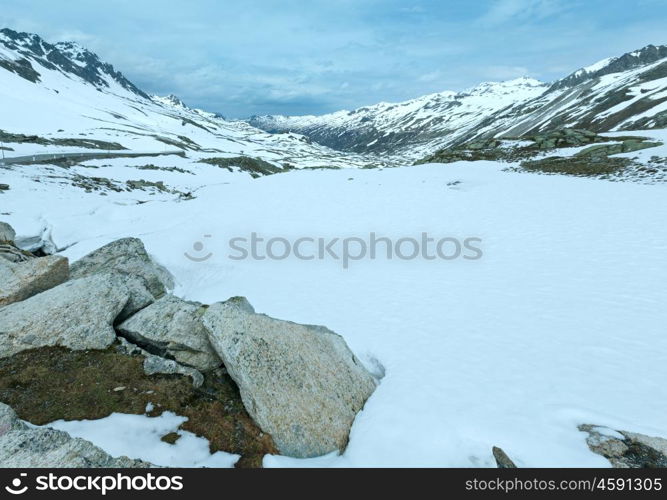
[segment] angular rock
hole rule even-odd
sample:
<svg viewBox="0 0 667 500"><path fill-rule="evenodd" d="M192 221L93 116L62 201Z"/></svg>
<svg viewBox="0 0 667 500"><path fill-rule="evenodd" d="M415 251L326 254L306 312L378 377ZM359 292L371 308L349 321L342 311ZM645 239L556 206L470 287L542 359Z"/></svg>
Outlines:
<svg viewBox="0 0 667 500"><path fill-rule="evenodd" d="M16 234L12 226L4 222L0 222L0 242L12 243L13 245Z"/></svg>
<svg viewBox="0 0 667 500"><path fill-rule="evenodd" d="M618 431L607 428L586 424L578 426L579 430L588 434L586 441L591 451L607 458L614 468L667 468L667 439L624 431Z"/></svg>
<svg viewBox="0 0 667 500"><path fill-rule="evenodd" d="M199 303L185 301L172 295L166 295L155 302L132 316L117 327L121 334L133 342L144 347L155 354L172 358L178 362L195 368L202 371L207 371L218 367L223 363L210 344L207 330L202 323L201 318L205 308Z"/></svg>
<svg viewBox="0 0 667 500"><path fill-rule="evenodd" d="M144 280L139 277L132 276L121 273L113 273L111 275L121 280L129 292L129 298L124 308L118 315L116 319L117 323L125 320L137 312L148 306L154 302L155 298L145 285Z"/></svg>
<svg viewBox="0 0 667 500"><path fill-rule="evenodd" d="M638 151L638 150L661 146L663 143L638 140L626 140L622 142L613 144L604 144L592 146L584 149L576 154L575 157L588 156L594 157L594 156L606 158L608 156L623 153Z"/></svg>
<svg viewBox="0 0 667 500"><path fill-rule="evenodd" d="M144 357L143 367L144 371L147 375L162 374L177 374L191 377L194 388L202 387L204 381L204 377L202 373L191 367L184 366L173 360L166 359L152 354L138 346L129 342L124 337L118 337L120 342L117 351L132 356L139 355Z"/></svg>
<svg viewBox="0 0 667 500"><path fill-rule="evenodd" d="M302 325L257 314L244 298L233 298L226 302L210 305L203 317L203 323L207 327L212 345L223 361L230 375L239 387L245 408L264 432L270 434L282 454L295 457L314 457L345 448L350 428L356 415L376 387L376 382L348 348L342 337L321 326Z"/></svg>
<svg viewBox="0 0 667 500"><path fill-rule="evenodd" d="M165 269L154 262L147 253L141 240L134 238L124 238L112 242L92 252L71 264L70 272L72 279L103 273L115 272L140 279L146 288L154 298L158 298L166 293L166 287L171 286L171 277Z"/></svg>
<svg viewBox="0 0 667 500"><path fill-rule="evenodd" d="M495 446L491 449L498 468L518 468L514 463L509 457L501 448Z"/></svg>
<svg viewBox="0 0 667 500"><path fill-rule="evenodd" d="M7 357L24 350L44 346L63 346L74 350L103 349L114 343L116 335L112 325L115 319L128 301L129 291L119 279L109 275L96 275L67 282L23 301L8 305L0 309L0 357Z"/></svg>
<svg viewBox="0 0 667 500"><path fill-rule="evenodd" d="M34 258L34 255L27 251L21 249L10 243L0 243L0 259L6 260L12 262L24 262Z"/></svg>
<svg viewBox="0 0 667 500"><path fill-rule="evenodd" d="M78 438L73 438L65 432L49 428L31 428L20 420L9 406L0 403L0 463L3 467L12 468L117 468L144 468L153 467L149 463L124 457L114 458L88 441Z"/></svg>
<svg viewBox="0 0 667 500"><path fill-rule="evenodd" d="M69 267L67 258L55 255L32 259L19 263L14 263L0 258L0 307L15 302L19 302L67 281L69 274Z"/></svg>
<svg viewBox="0 0 667 500"><path fill-rule="evenodd" d="M202 386L204 381L203 375L197 370L193 368L181 365L175 361L149 354L145 359L143 365L144 371L147 375L162 374L176 374L188 376L192 379L193 386L197 388Z"/></svg>

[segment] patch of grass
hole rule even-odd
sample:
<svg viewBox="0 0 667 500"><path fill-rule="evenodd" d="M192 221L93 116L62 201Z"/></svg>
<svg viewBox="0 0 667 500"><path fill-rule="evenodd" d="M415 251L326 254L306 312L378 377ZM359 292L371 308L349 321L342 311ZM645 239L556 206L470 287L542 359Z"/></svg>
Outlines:
<svg viewBox="0 0 667 500"><path fill-rule="evenodd" d="M206 373L204 385L195 390L189 378L178 375L146 375L143 370L143 357L123 354L112 347L103 351L72 351L62 348L43 348L21 352L9 358L0 359L0 400L13 408L21 418L37 425L43 425L56 420L100 419L116 412L143 415L149 402L155 407L148 415L156 416L167 410L189 418L180 428L209 439L211 451L225 451L242 455L237 467L260 467L263 454L278 452L271 438L260 430L246 412L235 384L227 374ZM125 390L113 391L123 386Z"/></svg>
<svg viewBox="0 0 667 500"><path fill-rule="evenodd" d="M536 160L522 162L521 167L525 170L535 172L540 172L554 174L563 174L577 176L596 177L617 174L632 164L632 160L627 158L587 157L549 157Z"/></svg>
<svg viewBox="0 0 667 500"><path fill-rule="evenodd" d="M255 178L265 175L271 175L277 173L284 172L285 170L259 158L253 158L245 156L238 156L240 157L224 158L219 157L213 158L207 158L199 160L199 162L217 166L223 168L225 168L231 172L233 171L233 167L236 167L242 171L248 173L254 178Z"/></svg>
<svg viewBox="0 0 667 500"><path fill-rule="evenodd" d="M0 129L0 141L7 143L27 143L45 145L80 147L82 148L112 151L126 150L127 148L118 143L91 139L67 138L63 138L49 139L41 136L9 133Z"/></svg>
<svg viewBox="0 0 667 500"><path fill-rule="evenodd" d="M194 173L188 170L182 168L176 167L162 167L151 164L139 166L134 167L141 170L158 170L162 171L175 172L194 175Z"/></svg>
<svg viewBox="0 0 667 500"><path fill-rule="evenodd" d="M176 432L171 432L161 437L161 441L165 442L169 444L174 444L180 439L181 435Z"/></svg>
<svg viewBox="0 0 667 500"><path fill-rule="evenodd" d="M129 190L147 190L154 189L160 192L165 193L176 193L165 186L164 181L148 181L142 179L138 180L130 180L126 181L126 185L128 186Z"/></svg>
<svg viewBox="0 0 667 500"><path fill-rule="evenodd" d="M636 151L662 145L662 143L649 140L645 137L631 136L606 137L589 130L564 128L533 135L513 138L506 137L502 140L528 141L528 144L517 146L508 145L499 139L480 139L440 150L416 163L448 163L458 161L472 161L483 160L513 162L521 162L519 168L511 167L506 170L525 171L593 177L607 177L627 173L628 167L636 167L632 159L611 157L611 155ZM552 156L534 159L537 155L567 147L580 147L587 146L572 157Z"/></svg>
<svg viewBox="0 0 667 500"><path fill-rule="evenodd" d="M162 136L154 135L153 137L157 140L163 143L180 149L186 150L201 151L201 146L189 138L185 136L177 136L178 140Z"/></svg>

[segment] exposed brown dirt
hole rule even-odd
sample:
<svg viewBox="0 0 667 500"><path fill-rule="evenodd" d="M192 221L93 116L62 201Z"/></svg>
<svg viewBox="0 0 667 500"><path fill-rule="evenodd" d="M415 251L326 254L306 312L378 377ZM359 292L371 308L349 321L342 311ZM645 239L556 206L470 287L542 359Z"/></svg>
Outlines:
<svg viewBox="0 0 667 500"><path fill-rule="evenodd" d="M211 451L224 451L242 455L236 467L261 467L262 455L277 452L271 437L260 430L246 412L235 384L227 374L208 374L202 387L194 389L189 378L178 375L146 375L142 368L143 357L119 353L114 346L104 351L72 351L62 348L43 348L22 352L8 358L0 359L0 400L13 408L20 418L37 425L43 425L59 419L70 420L97 419L105 417L114 412L143 415L149 402L155 408L148 414L155 417L166 410L189 418L180 428L209 439Z"/></svg>

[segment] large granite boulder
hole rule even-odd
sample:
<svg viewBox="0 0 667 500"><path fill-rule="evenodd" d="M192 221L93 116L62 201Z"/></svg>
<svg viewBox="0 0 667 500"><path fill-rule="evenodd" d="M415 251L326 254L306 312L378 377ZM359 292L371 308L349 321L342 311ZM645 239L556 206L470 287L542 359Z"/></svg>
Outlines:
<svg viewBox="0 0 667 500"><path fill-rule="evenodd" d="M15 302L24 300L32 296L52 288L66 281L69 276L69 267L67 258L60 256L55 255L31 259L24 262L14 263L4 259L0 259L0 307Z"/></svg>
<svg viewBox="0 0 667 500"><path fill-rule="evenodd" d="M74 350L103 349L112 344L116 337L112 324L129 299L129 291L124 282L113 275L96 275L70 281L20 302L7 305L0 309L0 357L7 357L24 350L46 346L63 346Z"/></svg>
<svg viewBox="0 0 667 500"><path fill-rule="evenodd" d="M120 319L125 319L135 312L145 307L166 293L167 288L173 286L172 278L168 271L153 261L147 252L141 240L136 238L124 238L112 242L90 253L70 265L70 274L72 279L80 278L93 275L113 273L121 275L127 280L132 281L128 285L132 293L126 308L120 316Z"/></svg>
<svg viewBox="0 0 667 500"><path fill-rule="evenodd" d="M230 375L238 385L244 406L263 431L270 434L282 454L295 457L314 457L345 448L349 432L354 419L376 387L376 381L353 354L340 336L324 327L298 324L257 314L244 298L235 298L211 305L204 314L203 321L208 330L211 343L222 359Z"/></svg>
<svg viewBox="0 0 667 500"><path fill-rule="evenodd" d="M182 364L190 366L202 371L207 371L218 367L223 363L210 344L208 333L201 320L205 308L201 303L189 302L171 295L166 295L157 301L133 315L118 326L119 332L128 339L155 354L172 358Z"/></svg>
<svg viewBox="0 0 667 500"><path fill-rule="evenodd" d="M0 402L0 463L2 467L13 468L143 468L153 467L149 463L124 457L114 458L88 441L78 438L73 438L65 432L49 428L31 428L19 419L11 408Z"/></svg>

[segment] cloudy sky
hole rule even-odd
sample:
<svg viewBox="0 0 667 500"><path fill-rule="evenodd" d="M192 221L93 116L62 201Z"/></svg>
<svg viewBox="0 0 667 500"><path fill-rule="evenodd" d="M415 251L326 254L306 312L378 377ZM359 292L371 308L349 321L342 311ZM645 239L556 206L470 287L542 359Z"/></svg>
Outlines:
<svg viewBox="0 0 667 500"><path fill-rule="evenodd" d="M549 81L603 58L652 44L667 44L665 0L325 0L189 0L66 0L2 0L0 26L37 33L50 41L76 40L99 54L145 91L161 94L176 93L189 105L221 113L229 117L243 117L255 114L317 114L386 101L399 101L442 90L462 90L483 81L512 79L523 75Z"/></svg>

